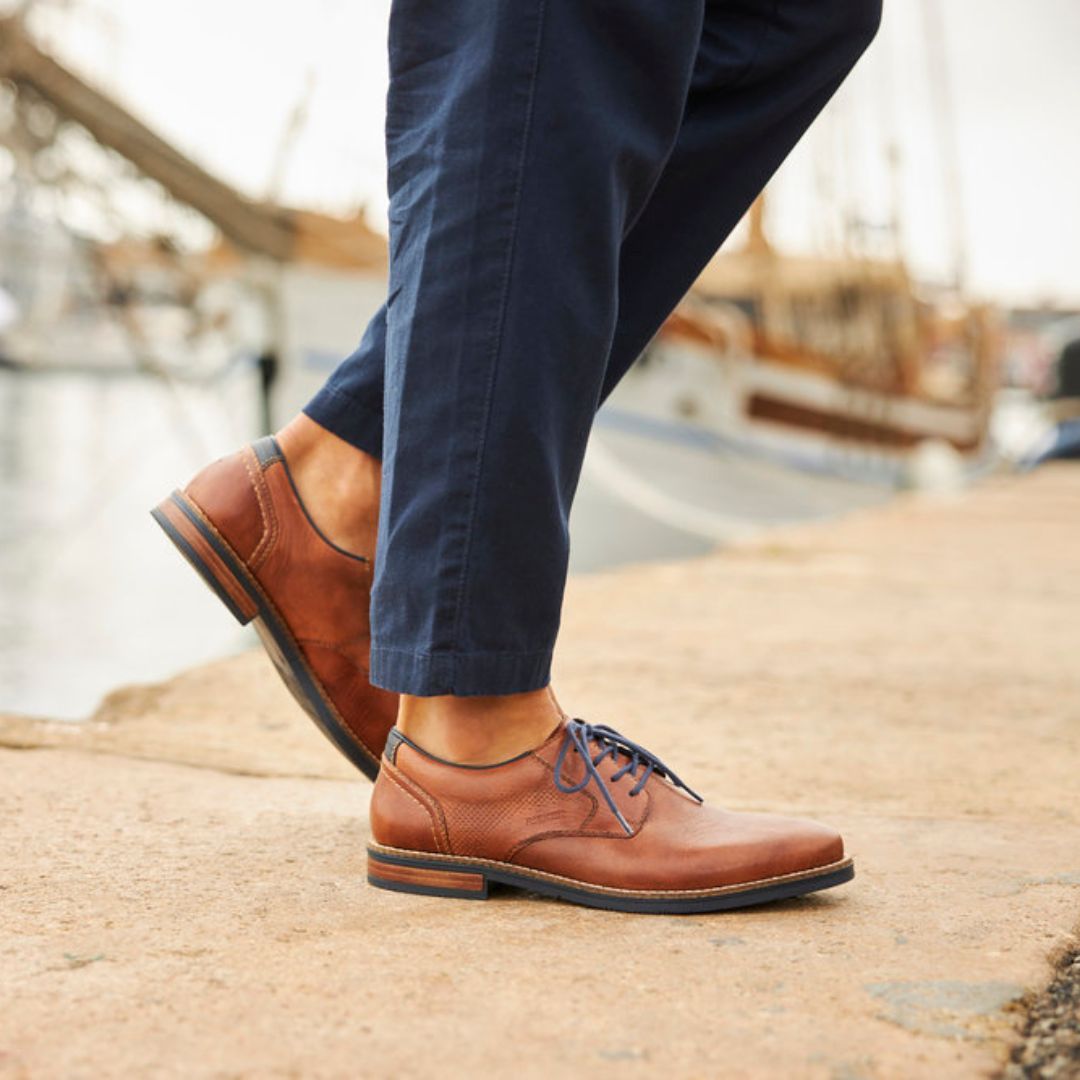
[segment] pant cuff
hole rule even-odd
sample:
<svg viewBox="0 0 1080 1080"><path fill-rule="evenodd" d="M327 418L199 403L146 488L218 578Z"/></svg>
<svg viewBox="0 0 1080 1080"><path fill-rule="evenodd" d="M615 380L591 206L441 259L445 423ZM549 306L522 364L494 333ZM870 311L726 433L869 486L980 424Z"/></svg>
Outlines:
<svg viewBox="0 0 1080 1080"><path fill-rule="evenodd" d="M525 692L544 688L550 681L552 650L528 653L462 653L454 652L420 653L372 645L370 656L370 682L387 690L419 696L452 695L461 696L496 695Z"/></svg>
<svg viewBox="0 0 1080 1080"><path fill-rule="evenodd" d="M381 411L324 385L303 409L305 415L340 438L381 461L383 450L383 419Z"/></svg>

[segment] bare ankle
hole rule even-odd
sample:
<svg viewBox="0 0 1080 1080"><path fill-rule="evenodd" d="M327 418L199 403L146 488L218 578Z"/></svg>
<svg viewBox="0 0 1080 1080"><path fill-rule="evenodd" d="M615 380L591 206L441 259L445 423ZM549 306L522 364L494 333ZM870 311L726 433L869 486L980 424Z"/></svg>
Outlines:
<svg viewBox="0 0 1080 1080"><path fill-rule="evenodd" d="M301 413L278 432L277 437L302 502L317 527L334 544L356 554L373 557L377 530L382 464L375 458L341 439Z"/></svg>
<svg viewBox="0 0 1080 1080"><path fill-rule="evenodd" d="M421 697L401 695L397 725L402 732L423 749L436 756L459 764L484 765L504 761L538 747L552 732L563 716L549 688L526 693L492 696L457 697L453 696Z"/></svg>

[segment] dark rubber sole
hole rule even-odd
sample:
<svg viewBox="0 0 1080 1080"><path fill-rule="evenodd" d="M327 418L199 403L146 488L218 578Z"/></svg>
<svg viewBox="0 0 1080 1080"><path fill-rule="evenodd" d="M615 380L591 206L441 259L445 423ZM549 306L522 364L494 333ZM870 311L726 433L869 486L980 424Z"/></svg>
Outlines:
<svg viewBox="0 0 1080 1080"><path fill-rule="evenodd" d="M340 752L369 779L375 780L379 769L379 761L344 724L321 684L304 659L289 629L257 582L225 540L216 532L197 507L178 490L151 511L151 515L174 545L241 625L253 624L275 667L295 699Z"/></svg>
<svg viewBox="0 0 1080 1080"><path fill-rule="evenodd" d="M718 889L681 892L616 890L498 862L412 852L368 845L368 880L371 885L388 890L431 896L466 899L487 899L491 884L504 885L592 907L624 912L658 914L689 914L727 910L784 900L844 884L855 877L851 859L797 873Z"/></svg>

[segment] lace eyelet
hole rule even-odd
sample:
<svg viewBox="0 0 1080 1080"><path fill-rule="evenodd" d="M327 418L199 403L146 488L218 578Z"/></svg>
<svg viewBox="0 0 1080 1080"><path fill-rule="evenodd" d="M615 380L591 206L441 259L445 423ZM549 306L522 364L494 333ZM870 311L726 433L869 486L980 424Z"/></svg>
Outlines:
<svg viewBox="0 0 1080 1080"><path fill-rule="evenodd" d="M566 721L565 736L554 765L554 782L557 789L570 795L583 790L592 782L628 836L633 835L633 830L619 809L606 784L615 782L628 774L642 786L654 773L663 777L675 787L685 790L688 795L700 803L702 798L672 772L655 756L610 728L603 725L592 726L579 719ZM584 765L584 776L574 784L562 779L562 769L567 754L572 751L580 755ZM616 769L607 783L601 776L597 767L609 757L617 764L621 756L628 759L624 767ZM601 751L594 757L589 749L592 744L599 746ZM628 793L633 798L640 794L642 787L636 787ZM637 771L638 766L645 767L645 775L638 780Z"/></svg>

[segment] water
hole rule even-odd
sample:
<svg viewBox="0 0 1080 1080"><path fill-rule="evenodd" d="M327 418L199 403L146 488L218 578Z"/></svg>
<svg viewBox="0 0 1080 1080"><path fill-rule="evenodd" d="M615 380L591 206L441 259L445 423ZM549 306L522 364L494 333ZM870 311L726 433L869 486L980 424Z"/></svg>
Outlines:
<svg viewBox="0 0 1080 1080"><path fill-rule="evenodd" d="M170 388L154 378L83 375L24 375L0 371L0 659L0 710L63 718L85 717L104 693L120 684L161 679L189 665L237 651L249 640L165 542L147 512L164 495L204 463L250 437L256 422L254 386L249 375L213 388Z"/></svg>
<svg viewBox="0 0 1080 1080"><path fill-rule="evenodd" d="M0 373L0 711L73 719L87 716L106 692L122 684L157 681L192 665L239 651L255 642L200 583L151 521L148 509L203 465L259 434L255 373L242 369L212 386L171 386L150 376ZM572 523L571 572L601 569L626 562L697 555L749 527L828 516L888 497L884 489L795 472L752 458L723 452L671 425L625 423L636 415L632 377L601 418L580 487Z"/></svg>

